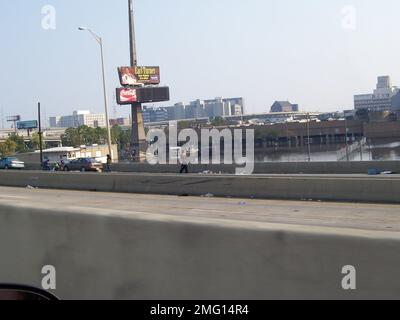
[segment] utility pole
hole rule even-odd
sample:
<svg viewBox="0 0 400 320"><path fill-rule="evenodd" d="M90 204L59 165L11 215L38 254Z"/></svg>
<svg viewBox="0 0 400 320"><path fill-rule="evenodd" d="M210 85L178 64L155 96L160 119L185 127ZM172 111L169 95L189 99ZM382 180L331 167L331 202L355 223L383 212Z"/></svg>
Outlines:
<svg viewBox="0 0 400 320"><path fill-rule="evenodd" d="M146 145L146 140L143 121L142 111L142 107L141 103L134 103L131 105L132 121L131 148L131 152L135 162L140 162L141 156L140 157L141 151L145 151L144 149ZM137 67L137 62L136 39L135 30L134 13L133 0L128 0L129 12L129 27L130 49L130 61L131 67Z"/></svg>
<svg viewBox="0 0 400 320"><path fill-rule="evenodd" d="M345 124L345 136L346 152L346 159L348 163L350 160L349 150L348 137L348 131L347 120L346 118L344 122Z"/></svg>
<svg viewBox="0 0 400 320"><path fill-rule="evenodd" d="M40 156L40 163L42 167L43 161L43 136L41 122L41 105L39 101L38 106L38 117L39 133L38 131L39 136L39 140Z"/></svg>
<svg viewBox="0 0 400 320"><path fill-rule="evenodd" d="M311 149L310 132L310 115L311 114L307 113L307 127L308 143L308 162L311 162Z"/></svg>

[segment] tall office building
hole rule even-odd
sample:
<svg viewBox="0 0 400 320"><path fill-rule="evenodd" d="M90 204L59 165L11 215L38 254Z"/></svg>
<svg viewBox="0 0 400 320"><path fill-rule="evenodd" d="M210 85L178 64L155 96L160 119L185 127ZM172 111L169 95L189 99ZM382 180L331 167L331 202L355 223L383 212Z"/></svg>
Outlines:
<svg viewBox="0 0 400 320"><path fill-rule="evenodd" d="M169 114L167 108L160 108L148 107L144 106L143 109L142 114L144 123L148 123L163 122L169 121Z"/></svg>
<svg viewBox="0 0 400 320"><path fill-rule="evenodd" d="M356 110L367 109L373 111L390 111L392 107L392 98L399 92L399 88L392 85L391 80L389 76L382 76L378 78L378 82L376 88L372 94L354 95L354 105Z"/></svg>
<svg viewBox="0 0 400 320"><path fill-rule="evenodd" d="M168 120L171 121L178 120L182 120L186 118L185 113L185 105L182 103L178 103L173 106L164 108L167 110L168 116Z"/></svg>
<svg viewBox="0 0 400 320"><path fill-rule="evenodd" d="M173 106L162 108L158 112L159 114L158 121L156 121L155 110L154 108L144 107L143 111L144 123L157 122L164 122L160 120L166 118L164 121L169 121L191 119L213 118L218 117L239 116L244 114L244 98L229 98L225 99L220 97L213 99L204 101L199 99L192 102L186 106L183 102L177 103Z"/></svg>
<svg viewBox="0 0 400 320"><path fill-rule="evenodd" d="M205 115L209 118L221 117L225 115L226 108L222 98L215 98L217 99L209 100L205 100Z"/></svg>
<svg viewBox="0 0 400 320"><path fill-rule="evenodd" d="M92 114L88 111L74 111L72 115L49 117L50 127L57 128L77 128L81 126L86 126L94 128L100 127L102 128L106 127L106 118L105 114Z"/></svg>
<svg viewBox="0 0 400 320"><path fill-rule="evenodd" d="M178 103L173 106L174 111L174 120L178 120L185 119L185 105L182 103Z"/></svg>
<svg viewBox="0 0 400 320"><path fill-rule="evenodd" d="M185 118L188 119L196 119L205 117L205 105L204 101L200 100L197 100L190 103L190 104L185 107Z"/></svg>
<svg viewBox="0 0 400 320"><path fill-rule="evenodd" d="M228 99L220 98L216 98L212 100L205 100L205 110L206 116L210 118L221 117L236 116L244 114L244 98L226 98Z"/></svg>
<svg viewBox="0 0 400 320"><path fill-rule="evenodd" d="M245 113L245 105L244 98L240 97L238 98L227 98L223 99L225 103L230 103L231 107L231 114L232 116L237 115L244 115Z"/></svg>

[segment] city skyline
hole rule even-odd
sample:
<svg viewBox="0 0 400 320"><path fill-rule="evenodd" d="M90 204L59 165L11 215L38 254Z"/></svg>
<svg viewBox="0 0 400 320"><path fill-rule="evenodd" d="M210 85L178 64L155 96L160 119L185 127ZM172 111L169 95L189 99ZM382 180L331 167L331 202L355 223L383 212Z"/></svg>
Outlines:
<svg viewBox="0 0 400 320"><path fill-rule="evenodd" d="M395 34L388 22L400 6L396 1L383 0L378 8L373 1L352 1L357 18L354 28L347 28L343 25L345 2L322 4L309 0L305 6L293 1L252 1L250 5L234 1L191 3L173 0L166 4L158 0L149 1L135 0L137 24L139 65L160 64L162 82L171 86L171 104L201 96L244 96L248 113L266 112L274 100L296 101L306 111L327 111L353 109L353 95L369 92L375 85L377 75L391 74L394 84L400 83L398 75L394 72L400 65L395 56L399 45L390 40ZM102 112L102 102L100 76L100 63L96 45L86 36L77 31L78 26L87 25L103 36L105 43L110 113L113 118L116 104L113 93L118 82L117 67L129 63L126 1L120 0L112 2L87 0L83 2L71 1L67 4L59 0L50 1L56 12L56 30L44 30L41 25L44 17L42 10L49 2L40 0L28 2L17 0L1 2L0 7L5 17L1 21L0 35L3 40L3 60L0 84L4 91L0 98L0 108L5 116L24 113L25 119L36 118L36 103L40 100L47 115L67 114L76 109L89 109L95 113ZM126 116L129 112L128 108L117 106L117 116ZM289 18L291 23L283 26L280 21ZM375 46L369 45L371 36L375 39ZM232 17L222 23L224 16ZM286 50L287 45L295 50Z"/></svg>

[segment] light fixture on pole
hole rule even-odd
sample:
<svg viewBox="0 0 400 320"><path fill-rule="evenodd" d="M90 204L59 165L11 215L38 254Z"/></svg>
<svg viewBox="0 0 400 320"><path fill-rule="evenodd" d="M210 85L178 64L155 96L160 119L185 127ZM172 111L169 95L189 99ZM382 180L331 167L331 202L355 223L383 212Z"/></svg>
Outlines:
<svg viewBox="0 0 400 320"><path fill-rule="evenodd" d="M85 27L79 27L78 29L81 31L88 31L94 38L98 43L100 45L101 55L102 71L103 85L104 97L105 113L106 119L107 137L109 153L110 157L112 157L113 159L112 148L111 133L109 120L108 111L108 101L106 84L105 69L104 51L102 38L95 33L90 29Z"/></svg>

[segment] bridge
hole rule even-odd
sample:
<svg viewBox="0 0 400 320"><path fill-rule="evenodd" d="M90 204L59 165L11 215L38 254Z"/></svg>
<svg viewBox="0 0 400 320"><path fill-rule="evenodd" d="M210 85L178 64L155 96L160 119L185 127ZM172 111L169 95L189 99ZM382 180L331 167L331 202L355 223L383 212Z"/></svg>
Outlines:
<svg viewBox="0 0 400 320"><path fill-rule="evenodd" d="M43 132L43 140L47 147L60 147L61 145L61 136L65 133L65 129L53 128L51 129L44 129ZM8 139L10 135L16 133L24 138L25 142L30 142L31 140L32 134L37 133L37 130L33 130L28 136L28 132L25 130L19 130L15 131L14 129L3 129L1 130L0 131L0 143L4 142Z"/></svg>

